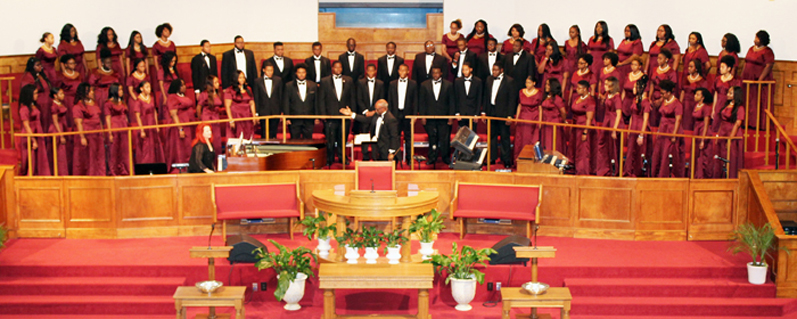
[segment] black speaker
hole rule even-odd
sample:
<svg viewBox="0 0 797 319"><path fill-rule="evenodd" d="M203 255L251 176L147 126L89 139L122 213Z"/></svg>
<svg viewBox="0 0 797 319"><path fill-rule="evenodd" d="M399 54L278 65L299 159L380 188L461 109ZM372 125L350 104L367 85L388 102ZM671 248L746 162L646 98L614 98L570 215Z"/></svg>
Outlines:
<svg viewBox="0 0 797 319"><path fill-rule="evenodd" d="M260 247L264 247L264 253L268 252L267 248L264 244L250 236L244 234L240 235L230 236L227 239L227 245L233 247L228 258L230 263L254 263L257 261L255 253L253 251Z"/></svg>
<svg viewBox="0 0 797 319"><path fill-rule="evenodd" d="M492 258L488 264L494 265L501 264L516 264L528 262L529 258L517 258L513 247L520 246L530 246L530 239L522 236L509 236L495 244L492 248L497 251L497 254L492 254L488 257Z"/></svg>

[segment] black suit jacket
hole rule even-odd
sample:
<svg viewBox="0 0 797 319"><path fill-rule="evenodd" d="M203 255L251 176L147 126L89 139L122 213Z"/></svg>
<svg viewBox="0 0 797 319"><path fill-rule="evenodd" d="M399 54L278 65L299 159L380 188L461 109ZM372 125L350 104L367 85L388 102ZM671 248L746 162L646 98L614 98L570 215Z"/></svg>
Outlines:
<svg viewBox="0 0 797 319"><path fill-rule="evenodd" d="M302 101L298 88L298 83L295 81L288 82L285 86L283 93L283 113L286 115L315 115L319 114L320 94L317 93L319 89L316 83L306 79L306 97L304 101Z"/></svg>
<svg viewBox="0 0 797 319"><path fill-rule="evenodd" d="M471 82L467 95L465 91L465 81L463 77L455 79L454 84L455 108L455 114L458 113L461 115L478 115L484 111L483 104L483 83L477 76L471 76Z"/></svg>
<svg viewBox="0 0 797 319"><path fill-rule="evenodd" d="M432 79L424 81L419 87L418 114L421 115L430 115L434 116L439 115L455 115L453 84L446 80L442 79L439 95L436 100L435 97L433 88Z"/></svg>
<svg viewBox="0 0 797 319"><path fill-rule="evenodd" d="M515 117L518 102L517 101L519 94L515 87L513 79L505 74L504 73L495 99L496 103L493 106L491 102L492 94L492 90L495 79L493 76L489 76L486 82L483 97L484 95L484 102L486 115L490 116L506 118L507 117Z"/></svg>
<svg viewBox="0 0 797 319"><path fill-rule="evenodd" d="M357 106L354 92L355 82L348 76L342 75L342 86L341 99L337 100L337 92L334 85L333 76L327 76L321 79L320 88L321 99L320 100L320 115L340 115L340 109L348 106L354 113L357 110Z"/></svg>
<svg viewBox="0 0 797 319"><path fill-rule="evenodd" d="M398 70L400 65L405 63L404 58L397 56L399 55L394 55L394 59L391 73L388 76L388 65L387 54L377 59L377 79L381 80L387 89L390 83L394 80L399 78Z"/></svg>
<svg viewBox="0 0 797 319"><path fill-rule="evenodd" d="M287 83L293 81L294 77L294 65L293 60L287 57L283 56L283 68L284 69L280 70L273 56L263 62L263 64L267 63L271 63L274 67L274 77L280 77L283 81L283 83ZM314 80L308 76L307 79L310 80ZM263 70L263 65L261 65L261 70ZM264 75L260 73L261 77Z"/></svg>
<svg viewBox="0 0 797 319"><path fill-rule="evenodd" d="M348 52L345 52L339 55L338 59L341 63L343 69L342 74L350 77L356 81L360 79L365 73L365 60L363 55L355 51L354 65L352 66L349 65Z"/></svg>
<svg viewBox="0 0 797 319"><path fill-rule="evenodd" d="M253 93L256 105L256 110L260 116L273 115L279 115L282 111L283 83L280 77L273 77L271 80L271 95L269 98L265 85L265 81L263 77L260 77L256 79Z"/></svg>
<svg viewBox="0 0 797 319"><path fill-rule="evenodd" d="M378 100L386 98L385 89L383 82L377 79L375 79L373 94L373 98L369 101L369 90L366 77L357 81L357 87L356 91L357 97L357 113L362 115L363 111L371 111L375 110L374 105Z"/></svg>
<svg viewBox="0 0 797 319"><path fill-rule="evenodd" d="M389 111L384 114L383 124L380 128L380 130L376 145L379 155L378 160L386 160L390 150L398 151L400 146L398 127L398 121ZM377 114L370 117L367 117L363 115L357 114L355 120L366 123L370 123L370 135L373 139L379 117Z"/></svg>
<svg viewBox="0 0 797 319"><path fill-rule="evenodd" d="M477 55L472 51L467 49L464 59L465 62L469 62L472 70L474 70L478 69L478 61L479 59ZM459 73L459 64L452 61L451 68L451 72L455 77L459 77L458 71ZM460 57L461 60L464 57Z"/></svg>
<svg viewBox="0 0 797 319"><path fill-rule="evenodd" d="M319 74L321 79L330 75L331 75L331 64L330 60L326 57L322 56L320 58L320 70L316 70L314 60L314 56L310 56L303 61L307 66L307 79L314 81L316 80L316 75Z"/></svg>
<svg viewBox="0 0 797 319"><path fill-rule="evenodd" d="M415 54L416 56L412 67L411 78L420 84L432 77L431 72L431 67L426 67L426 53ZM437 67L441 68L442 74L442 78L446 79L450 67L446 67L448 63L446 58L439 54L434 54L434 57L432 61L432 67ZM429 73L426 73L428 69Z"/></svg>
<svg viewBox="0 0 797 319"><path fill-rule="evenodd" d="M524 50L521 50L521 55L518 59L517 63L514 63L514 59L512 55L507 55L504 60L504 73L514 80L515 88L518 92L525 87L525 82L528 76L536 76L537 74L536 62L533 55L530 54Z"/></svg>
<svg viewBox="0 0 797 319"><path fill-rule="evenodd" d="M192 76L193 88L196 90L204 91L206 85L207 77L211 75L218 77L218 73L217 60L215 56L211 54L207 54L210 61L210 65L209 68L204 58L202 52L193 57L191 63Z"/></svg>
<svg viewBox="0 0 797 319"><path fill-rule="evenodd" d="M488 52L483 52L485 53L480 54L478 58L478 65L476 68L475 75L481 79L484 80L492 74L492 70L490 64L489 66ZM497 56L495 63L503 67L503 62L504 56L497 49L496 51Z"/></svg>
<svg viewBox="0 0 797 319"><path fill-rule="evenodd" d="M221 79L223 88L227 88L237 82L237 64L235 56L235 49L223 52L222 61ZM247 82L250 87L254 87L255 80L258 74L253 52L250 50L244 49L244 53L246 58L246 68Z"/></svg>
<svg viewBox="0 0 797 319"><path fill-rule="evenodd" d="M417 115L418 90L416 81L408 79L405 95L404 104L404 115ZM398 119L403 120L404 118L399 111L399 99L398 84L399 80L395 80L390 83L388 91L388 103L390 113L394 114Z"/></svg>

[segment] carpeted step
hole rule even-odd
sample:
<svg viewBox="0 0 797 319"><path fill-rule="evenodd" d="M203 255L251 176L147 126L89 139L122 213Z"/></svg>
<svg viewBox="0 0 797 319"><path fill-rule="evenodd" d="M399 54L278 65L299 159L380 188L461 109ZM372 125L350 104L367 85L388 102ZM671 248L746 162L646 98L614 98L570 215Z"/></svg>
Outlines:
<svg viewBox="0 0 797 319"><path fill-rule="evenodd" d="M172 296L176 287L185 285L187 280L183 277L0 277L0 295L163 295Z"/></svg>
<svg viewBox="0 0 797 319"><path fill-rule="evenodd" d="M774 298L776 294L775 286L772 282L762 285L754 285L741 278L566 278L565 284L574 296L592 296L615 297L631 296L644 297L713 297L736 298Z"/></svg>
<svg viewBox="0 0 797 319"><path fill-rule="evenodd" d="M760 298L712 298L678 297L667 298L655 297L588 297L574 296L572 303L572 314L613 315L635 316L662 315L666 314L670 316L726 316L779 317L788 312L796 301L792 299Z"/></svg>
<svg viewBox="0 0 797 319"><path fill-rule="evenodd" d="M748 319L752 318L759 319L796 319L797 316L786 315L784 316L764 316L766 317L758 316L686 316L681 316L675 318L679 319ZM673 319L673 316L614 316L592 315L571 315L570 318L573 319Z"/></svg>
<svg viewBox="0 0 797 319"><path fill-rule="evenodd" d="M176 317L172 314L168 315L117 315L68 315L27 315L16 314L12 315L0 315L0 319L172 319Z"/></svg>
<svg viewBox="0 0 797 319"><path fill-rule="evenodd" d="M118 295L90 296L62 295L49 295L45 296L35 295L5 295L0 300L0 314L93 314L100 315L133 314L146 315L153 314L162 315L175 313L173 296L140 296Z"/></svg>

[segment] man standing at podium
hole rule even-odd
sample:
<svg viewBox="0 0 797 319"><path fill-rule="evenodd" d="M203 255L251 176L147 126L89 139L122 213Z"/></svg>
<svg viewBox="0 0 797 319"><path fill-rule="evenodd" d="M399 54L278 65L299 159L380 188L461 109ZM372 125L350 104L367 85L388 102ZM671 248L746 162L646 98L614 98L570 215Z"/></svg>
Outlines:
<svg viewBox="0 0 797 319"><path fill-rule="evenodd" d="M349 107L339 109L340 113L347 116L351 116L353 120L366 123L370 123L370 137L376 140L376 148L372 150L372 157L378 160L383 160L393 161L396 152L400 146L398 130L398 120L389 112L387 112L388 104L386 100L380 99L375 104L375 111L368 111L363 115L353 113Z"/></svg>

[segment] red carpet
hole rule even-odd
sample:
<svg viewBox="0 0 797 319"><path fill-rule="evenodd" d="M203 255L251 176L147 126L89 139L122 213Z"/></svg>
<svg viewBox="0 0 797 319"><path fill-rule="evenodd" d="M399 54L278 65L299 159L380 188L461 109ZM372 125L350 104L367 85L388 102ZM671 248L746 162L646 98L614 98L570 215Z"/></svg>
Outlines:
<svg viewBox="0 0 797 319"><path fill-rule="evenodd" d="M558 248L557 258L540 260L540 280L555 286L568 286L574 296L571 317L588 319L611 318L797 318L797 300L776 298L773 283L756 286L746 283L745 255L733 256L726 252L727 242L641 242L540 237L539 244ZM7 249L0 251L0 318L174 318L174 305L171 297L177 285L190 285L207 277L206 261L188 258L187 248L206 244L206 237L176 237L170 238L101 240L25 239L10 242ZM392 314L409 314L415 311L417 297L413 291L341 291L336 294L339 314L364 314L376 312ZM322 313L322 293L317 288L317 279L311 278L307 286L302 310L287 313L273 297L272 291L247 293L247 318L319 318ZM495 307L485 307L481 303L498 297L497 293L486 291L486 285L480 286L471 312L456 312L449 288L436 279L436 286L430 293L433 318L500 318L500 303ZM274 272L268 271L258 272L249 264L231 266L224 260L218 260L217 278L226 284L251 286L251 282L268 282L270 289L275 285ZM501 281L504 287L517 286L531 279L529 267L517 266L489 266L485 269L487 282ZM469 235L459 243L480 247L490 246L504 237L493 235ZM286 235L268 236L290 247L302 246L315 247L305 239L288 240ZM459 237L455 234L445 233L434 246L444 253L450 252L450 243ZM542 309L542 313L551 313L558 319L558 311ZM202 309L190 309L189 315L200 313ZM221 243L218 235L212 242L217 245ZM512 313L528 313L527 308ZM266 236L256 236L265 243Z"/></svg>

